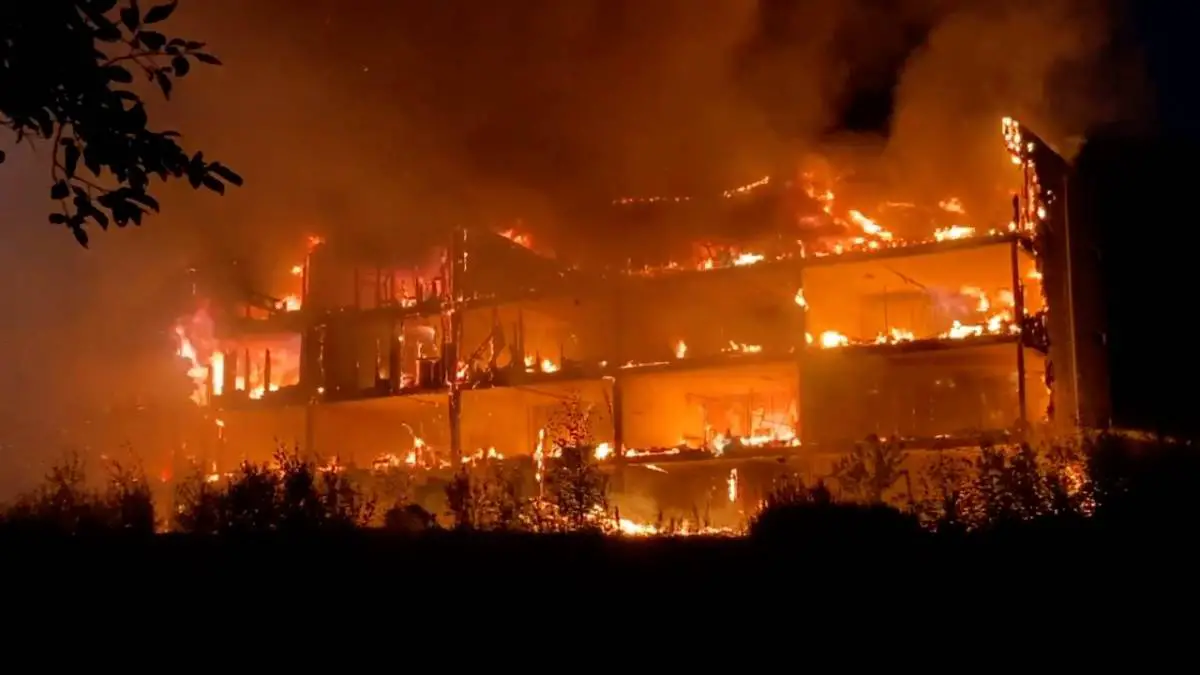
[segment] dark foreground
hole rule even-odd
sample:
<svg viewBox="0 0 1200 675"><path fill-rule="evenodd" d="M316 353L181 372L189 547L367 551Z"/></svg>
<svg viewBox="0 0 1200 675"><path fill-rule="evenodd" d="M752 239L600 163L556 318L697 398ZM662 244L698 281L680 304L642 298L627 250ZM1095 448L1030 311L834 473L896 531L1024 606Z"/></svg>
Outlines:
<svg viewBox="0 0 1200 675"><path fill-rule="evenodd" d="M153 536L7 537L0 541L3 565L9 578L117 582L167 578L209 589L234 584L294 580L368 590L398 584L417 590L455 587L531 589L549 584L585 587L659 587L665 590L728 584L736 588L759 586L814 591L839 580L886 587L970 579L1012 583L1065 584L1063 592L1086 579L1121 581L1122 571L1154 568L1159 579L1187 569L1187 579L1195 578L1200 554L1194 545L1195 529L1102 531L1083 526L972 536L878 535L850 532L801 540L699 537L628 538L597 535L538 535L432 532L415 536L367 530L340 534L215 536L171 534Z"/></svg>

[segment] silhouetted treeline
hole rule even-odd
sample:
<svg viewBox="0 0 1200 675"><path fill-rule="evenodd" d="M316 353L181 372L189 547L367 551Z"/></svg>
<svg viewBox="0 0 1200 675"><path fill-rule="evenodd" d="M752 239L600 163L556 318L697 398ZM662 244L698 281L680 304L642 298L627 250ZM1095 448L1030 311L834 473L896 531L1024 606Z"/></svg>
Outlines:
<svg viewBox="0 0 1200 675"><path fill-rule="evenodd" d="M596 542L574 545L610 547L609 540L621 539L652 548L666 545L624 532L619 512L608 504L607 477L585 448L574 448L532 473L508 461L465 465L442 484L444 513L418 504L410 487L393 488L385 500L377 484L368 487L341 467L320 467L292 452L280 451L270 465L245 464L237 473L223 477L197 473L175 485L166 509L156 509L155 487L140 471L111 462L102 488L89 488L82 463L73 457L51 471L43 485L4 510L0 531L9 536L97 538L117 535L168 540L267 537L297 540L330 536L358 538L397 537L407 545L422 546L434 541L462 546L557 546L565 536ZM1135 442L1117 436L1102 436L1078 446L983 447L971 457L940 454L919 473L917 491L903 466L906 452L901 443L872 436L837 463L829 478L810 482L783 469L759 509L748 518L747 539L760 545L788 548L843 543L945 546L1035 536L1051 531L1075 539L1134 533L1171 532L1200 516L1195 487L1200 481L1200 459L1187 442ZM714 540L697 546L744 546L724 538L697 538ZM671 539L671 530L660 528L655 539ZM903 479L911 484L907 492L892 489Z"/></svg>
<svg viewBox="0 0 1200 675"><path fill-rule="evenodd" d="M899 602L909 612L928 606L901 600L909 594L945 596L942 614L965 617L985 605L998 612L1013 603L1052 613L1083 598L1112 598L1123 587L1185 578L1173 573L1193 560L1191 532L1200 508L1196 493L1200 462L1189 445L1135 443L1104 437L1080 449L983 448L976 458L940 461L920 479L932 485L921 498L888 505L880 492L898 445L872 438L841 467L861 479L853 492L835 481L810 483L784 473L743 536L622 536L604 519L563 517L548 475L528 498L509 465L465 467L447 484L449 521L413 503L385 502L361 490L341 471L323 471L284 452L271 467L250 466L221 482L199 475L171 497L170 519L155 521L153 489L133 471L116 469L98 491L84 487L77 463L51 473L47 484L4 513L0 554L10 579L26 584L54 578L53 587L151 593L167 611L207 606L228 590L251 587L273 606L279 600L347 607L395 596L401 611L417 611L424 599L454 611L447 597L502 597L534 607L580 606L578 611L603 616L603 608L650 608L649 622L678 614L681 605L663 603L666 597L712 602L782 603L780 593L801 593L818 606L874 615ZM602 498L591 468L559 472L558 480L587 475L569 490L589 504L588 513L604 513ZM788 612L810 613L805 604L790 604Z"/></svg>

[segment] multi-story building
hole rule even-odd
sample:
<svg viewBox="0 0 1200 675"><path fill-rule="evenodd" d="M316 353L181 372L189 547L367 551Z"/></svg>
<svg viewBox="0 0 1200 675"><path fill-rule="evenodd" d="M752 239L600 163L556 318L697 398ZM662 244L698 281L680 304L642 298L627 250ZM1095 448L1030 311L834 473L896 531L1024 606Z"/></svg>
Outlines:
<svg viewBox="0 0 1200 675"><path fill-rule="evenodd" d="M1101 377L1087 383L1097 401L1081 396L1076 335L1081 298L1073 290L1064 162L1021 126L1006 119L1003 132L1014 166L1010 222L966 225L960 204L949 198L902 237L855 210L842 211L831 193L810 177L796 181L764 180L691 205L695 210L768 201L787 203L792 215L752 244L710 245L687 263L569 265L542 255L520 233L462 229L429 246L353 252L336 240L313 240L306 260L296 266L297 293L292 298L260 298L204 315L216 324L196 358L197 401L219 412L219 439L210 452L220 464L265 456L279 440L359 466L380 462L446 467L481 456L541 456L565 406L584 411L597 456L617 467L649 466L657 474L672 463L724 464L757 460L820 463L870 434L903 438L910 449L954 448L1065 431L1103 416ZM614 209L662 208L662 199L621 200ZM800 193L808 211L780 197Z"/></svg>

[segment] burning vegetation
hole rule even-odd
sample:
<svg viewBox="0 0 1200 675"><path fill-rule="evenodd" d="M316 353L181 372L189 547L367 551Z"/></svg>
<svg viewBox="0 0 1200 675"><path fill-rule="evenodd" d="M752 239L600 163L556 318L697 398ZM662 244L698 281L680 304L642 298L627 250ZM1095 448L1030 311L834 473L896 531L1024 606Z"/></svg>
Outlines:
<svg viewBox="0 0 1200 675"><path fill-rule="evenodd" d="M1013 165L1013 188L996 200L1011 209L982 208L978 219L952 194L929 206L891 200L871 205L842 195L844 182L827 170L806 169L789 179L770 176L707 197L659 196L618 199L609 205L615 218L661 209L733 209L743 240L713 230L712 237L671 243L655 263L644 255L552 251L522 228L460 229L440 245L366 254L314 235L278 295L251 295L231 307L204 301L174 328L196 403L212 421L213 435L176 460L209 467L210 480L221 480L278 438L292 438L327 471L401 472L451 481L451 510L468 520L486 497L469 476L480 467L527 467L531 499L552 521L601 522L621 532L663 532L664 511L687 531L715 531L743 526L770 492L772 465L782 462L809 476L823 475L867 434L939 453L987 442L1016 443L1055 431L1043 243L1058 195L1043 188L1039 160L1050 152L1016 121L1003 119L1000 131ZM576 492L563 497L564 480Z"/></svg>

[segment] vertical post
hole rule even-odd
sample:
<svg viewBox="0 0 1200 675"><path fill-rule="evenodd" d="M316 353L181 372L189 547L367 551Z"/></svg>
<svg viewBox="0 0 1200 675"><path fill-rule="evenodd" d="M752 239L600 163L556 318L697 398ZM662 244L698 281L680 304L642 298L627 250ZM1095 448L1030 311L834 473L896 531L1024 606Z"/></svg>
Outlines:
<svg viewBox="0 0 1200 675"><path fill-rule="evenodd" d="M269 393L272 372L271 371L271 353L269 349L266 349L264 355L263 384L262 382L264 396Z"/></svg>
<svg viewBox="0 0 1200 675"><path fill-rule="evenodd" d="M315 402L311 396L310 397L304 408L304 416L305 436L304 447L306 456L311 457L315 456Z"/></svg>
<svg viewBox="0 0 1200 675"><path fill-rule="evenodd" d="M1083 425L1080 396L1078 358L1077 353L1077 339L1076 314L1074 298L1073 253L1070 233L1069 200L1068 186L1070 177L1065 171L1062 181L1063 194L1061 207L1063 216L1063 245L1065 261L1066 287L1068 320L1072 399L1075 425L1080 429Z"/></svg>
<svg viewBox="0 0 1200 675"><path fill-rule="evenodd" d="M802 441L803 431L803 393L805 369L805 363L809 348L807 337L808 333L807 322L807 306L801 306L799 320L795 325L799 326L792 343L796 358L796 374L795 415L794 424L797 441ZM804 288L804 264L802 260L799 264L798 287L802 292Z"/></svg>
<svg viewBox="0 0 1200 675"><path fill-rule="evenodd" d="M1025 314L1024 290L1020 272L1019 245L1018 239L1014 238L1011 244L1011 264L1014 304L1014 318L1020 330L1018 334L1016 357L1017 361L1017 380L1018 414L1019 436L1021 441L1026 440L1026 432L1028 425L1026 373L1024 344Z"/></svg>
<svg viewBox="0 0 1200 675"><path fill-rule="evenodd" d="M611 415L613 427L613 443L616 461L620 461L624 457L625 441L623 406L623 382L619 376L613 376L611 380L612 384L612 395L611 400L612 406Z"/></svg>
<svg viewBox="0 0 1200 675"><path fill-rule="evenodd" d="M236 350L229 350L224 352L224 366L222 376L222 391L224 396L232 396L235 389L236 375L238 364Z"/></svg>
<svg viewBox="0 0 1200 675"><path fill-rule="evenodd" d="M621 371L618 366L612 379L613 389L611 417L612 415L615 460L623 464L626 449L624 417L624 385L621 375ZM624 343L623 331L625 326L622 298L622 285L620 279L613 286L613 319L611 323L614 340L610 343L614 364L619 365L625 362Z"/></svg>
<svg viewBox="0 0 1200 675"><path fill-rule="evenodd" d="M623 381L619 373L612 376L604 376L612 383L612 394L610 400L611 407L610 414L613 430L613 455L611 459L613 470L611 477L610 490L614 493L624 492L626 488L626 464L625 455L626 447L624 421L624 404Z"/></svg>
<svg viewBox="0 0 1200 675"><path fill-rule="evenodd" d="M210 407L215 407L217 402L216 397L217 384L213 364L214 359L210 357L208 363L208 373L205 384L205 399ZM224 378L223 372L221 385L223 392Z"/></svg>
<svg viewBox="0 0 1200 675"><path fill-rule="evenodd" d="M888 313L888 305L889 297L886 283L883 287L883 301L884 335L890 335L890 325Z"/></svg>
<svg viewBox="0 0 1200 675"><path fill-rule="evenodd" d="M458 345L462 326L460 312L459 299L462 295L463 252L466 235L465 229L456 228L452 236L448 253L449 260L448 281L448 305L445 311L448 315L447 330L443 340L444 353L443 360L446 366L448 389L448 415L450 427L450 446L453 462L457 466L462 456L461 423L462 391L457 376L457 366L459 358Z"/></svg>
<svg viewBox="0 0 1200 675"><path fill-rule="evenodd" d="M614 493L622 493L626 491L626 439L624 419L624 383L619 366L612 376L604 376L611 380L612 385L611 408L610 414L613 427L613 447L614 455L612 459L614 466L610 488ZM622 299L622 285L620 279L614 284L612 297L613 307L611 326L613 340L607 345L612 352L609 356L616 365L624 364L623 335L624 321Z"/></svg>
<svg viewBox="0 0 1200 675"><path fill-rule="evenodd" d="M394 394L400 391L402 383L401 371L403 326L401 322L401 334L397 337L396 320L393 315L389 332L388 371L390 391Z"/></svg>
<svg viewBox="0 0 1200 675"><path fill-rule="evenodd" d="M301 308L306 308L309 292L309 287L310 270L312 254L311 250L305 255L305 260L301 269L301 289L300 294L301 304Z"/></svg>

